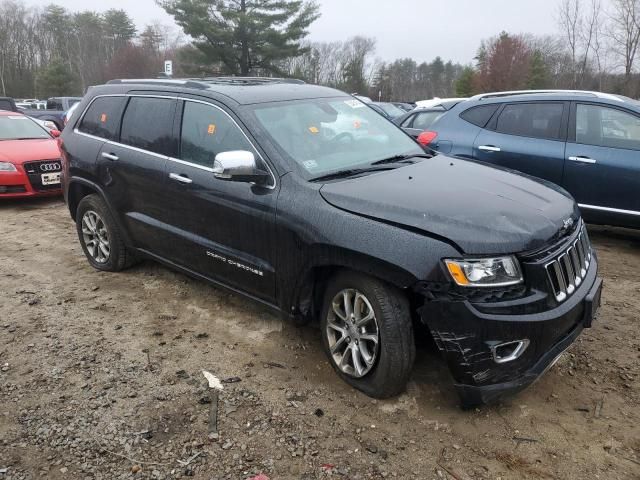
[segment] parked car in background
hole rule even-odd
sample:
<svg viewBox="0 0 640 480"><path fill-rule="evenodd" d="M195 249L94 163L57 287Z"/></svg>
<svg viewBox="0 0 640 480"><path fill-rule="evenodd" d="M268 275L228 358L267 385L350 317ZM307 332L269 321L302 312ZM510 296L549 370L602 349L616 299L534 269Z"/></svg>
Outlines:
<svg viewBox="0 0 640 480"><path fill-rule="evenodd" d="M380 113L381 110L385 117L391 120L399 116L404 115L405 111L396 106L392 103L386 102L374 102L368 105L373 108Z"/></svg>
<svg viewBox="0 0 640 480"><path fill-rule="evenodd" d="M458 102L468 99L464 97L458 98L444 98L434 97L433 99L417 101L415 103L417 108L427 108L439 105L446 102Z"/></svg>
<svg viewBox="0 0 640 480"><path fill-rule="evenodd" d="M9 198L57 195L61 194L60 174L62 169L61 164L60 152L56 138L60 134L59 130L50 131L40 125L33 119L20 113L4 111L0 111L0 199Z"/></svg>
<svg viewBox="0 0 640 480"><path fill-rule="evenodd" d="M64 121L66 113L73 105L78 103L83 98L79 97L54 97L47 100L46 110L25 110L24 113L34 118L40 119L44 121L52 121L60 132L64 127Z"/></svg>
<svg viewBox="0 0 640 480"><path fill-rule="evenodd" d="M406 112L408 112L417 107L415 106L417 105L403 102L389 102L391 103L402 110Z"/></svg>
<svg viewBox="0 0 640 480"><path fill-rule="evenodd" d="M474 159L520 171L547 180L563 187L576 199L587 221L595 223L640 228L640 103L625 97L597 92L575 91L521 91L483 94L457 105L435 123L422 139L430 148L447 154Z"/></svg>
<svg viewBox="0 0 640 480"><path fill-rule="evenodd" d="M394 123L399 126L407 133L416 139L424 132L430 128L432 124L445 114L449 110L459 103L459 101L450 101L431 107L423 108L419 107L397 118L393 119Z"/></svg>
<svg viewBox="0 0 640 480"><path fill-rule="evenodd" d="M9 97L0 97L0 111L8 111L17 112L19 111L17 107L16 103L14 99Z"/></svg>
<svg viewBox="0 0 640 480"><path fill-rule="evenodd" d="M233 80L122 80L91 89L62 135L64 193L86 259L97 270L119 272L143 256L252 298L288 318L319 322L323 348L332 367L345 382L373 397L386 398L401 393L410 377L415 357L414 324L422 324L430 330L450 368L465 406L493 400L504 394L519 391L541 376L592 321L599 305L601 287L597 261L575 203L563 189L507 170L441 155L432 158L396 126L351 96L326 87L237 78ZM352 132L366 127L357 137Z"/></svg>
<svg viewBox="0 0 640 480"><path fill-rule="evenodd" d="M46 110L46 102L38 101L30 101L24 100L22 101L17 101L16 104L20 111L29 110Z"/></svg>

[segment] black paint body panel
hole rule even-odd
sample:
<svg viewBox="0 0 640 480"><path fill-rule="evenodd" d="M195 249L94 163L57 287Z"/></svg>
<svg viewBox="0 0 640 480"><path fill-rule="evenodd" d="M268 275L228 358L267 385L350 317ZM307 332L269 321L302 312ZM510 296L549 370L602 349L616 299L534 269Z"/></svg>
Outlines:
<svg viewBox="0 0 640 480"><path fill-rule="evenodd" d="M140 85L111 85L92 89L78 109L82 113L96 95L157 95L206 101L223 109L236 121L274 174L275 188L215 179L212 171L76 132L79 114L62 134L64 194L73 217L81 195L98 193L111 209L129 247L186 273L246 295L291 317L317 316L318 287L327 271L344 268L375 276L405 290L414 308L414 319L427 324L450 367L458 387L485 388L530 378L531 368L575 328L584 312L584 299L597 276L597 261L593 262L582 288L563 305L554 302L541 260L534 257L537 250L567 241L566 220L580 225L578 208L567 193L555 186L510 171L441 155L399 168L323 184L306 181L252 126L252 121L242 105L256 102L321 97L350 97L336 90L302 85L225 86L208 90ZM526 283L511 289L463 291L455 287L443 268L443 258L514 254L520 258ZM503 341L528 336L533 344L517 365L501 368L488 359L487 342ZM183 185L168 180L170 174L188 177L193 182ZM467 400L489 400L496 395L472 395ZM116 154L120 161L105 160L101 153Z"/></svg>

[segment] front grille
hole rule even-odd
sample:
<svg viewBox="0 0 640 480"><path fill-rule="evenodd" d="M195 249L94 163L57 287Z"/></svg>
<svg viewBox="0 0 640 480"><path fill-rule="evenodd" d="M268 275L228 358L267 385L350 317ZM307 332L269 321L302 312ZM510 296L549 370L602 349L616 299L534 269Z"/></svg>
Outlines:
<svg viewBox="0 0 640 480"><path fill-rule="evenodd" d="M583 281L588 271L592 257L591 247L586 228L583 223L577 236L570 244L567 248L563 249L555 259L545 265L546 271L556 299L559 303L563 301L573 294Z"/></svg>
<svg viewBox="0 0 640 480"><path fill-rule="evenodd" d="M31 162L23 164L25 170L32 186L37 191L42 191L57 190L61 188L59 184L47 185L43 185L41 179L42 174L61 172L62 168L61 160L44 160L46 161Z"/></svg>

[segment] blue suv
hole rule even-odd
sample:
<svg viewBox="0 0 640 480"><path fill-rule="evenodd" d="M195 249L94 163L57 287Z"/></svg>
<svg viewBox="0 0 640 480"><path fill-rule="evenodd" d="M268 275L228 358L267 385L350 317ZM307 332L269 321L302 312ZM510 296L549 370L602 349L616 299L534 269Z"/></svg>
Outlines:
<svg viewBox="0 0 640 480"><path fill-rule="evenodd" d="M640 102L625 97L597 92L552 90L507 92L478 95L455 106L418 138L420 142L434 150L450 155L482 161L516 170L547 180L563 187L574 197L582 210L583 216L588 222L636 228L640 228Z"/></svg>

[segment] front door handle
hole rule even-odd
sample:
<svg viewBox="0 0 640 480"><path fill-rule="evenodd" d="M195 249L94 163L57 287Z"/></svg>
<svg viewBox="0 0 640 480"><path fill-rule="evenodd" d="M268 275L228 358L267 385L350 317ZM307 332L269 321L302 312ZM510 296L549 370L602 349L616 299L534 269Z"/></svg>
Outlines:
<svg viewBox="0 0 640 480"><path fill-rule="evenodd" d="M597 160L584 156L571 156L567 159L574 162L590 164L596 164Z"/></svg>
<svg viewBox="0 0 640 480"><path fill-rule="evenodd" d="M192 179L191 179L186 176L174 173L169 173L169 178L178 182L185 184L190 184L192 183Z"/></svg>
<svg viewBox="0 0 640 480"><path fill-rule="evenodd" d="M500 152L501 150L501 148L491 145L482 145L478 147L479 150L489 152Z"/></svg>
<svg viewBox="0 0 640 480"><path fill-rule="evenodd" d="M120 158L116 155L111 153L104 152L100 155L104 158L113 161L118 161L119 159Z"/></svg>

